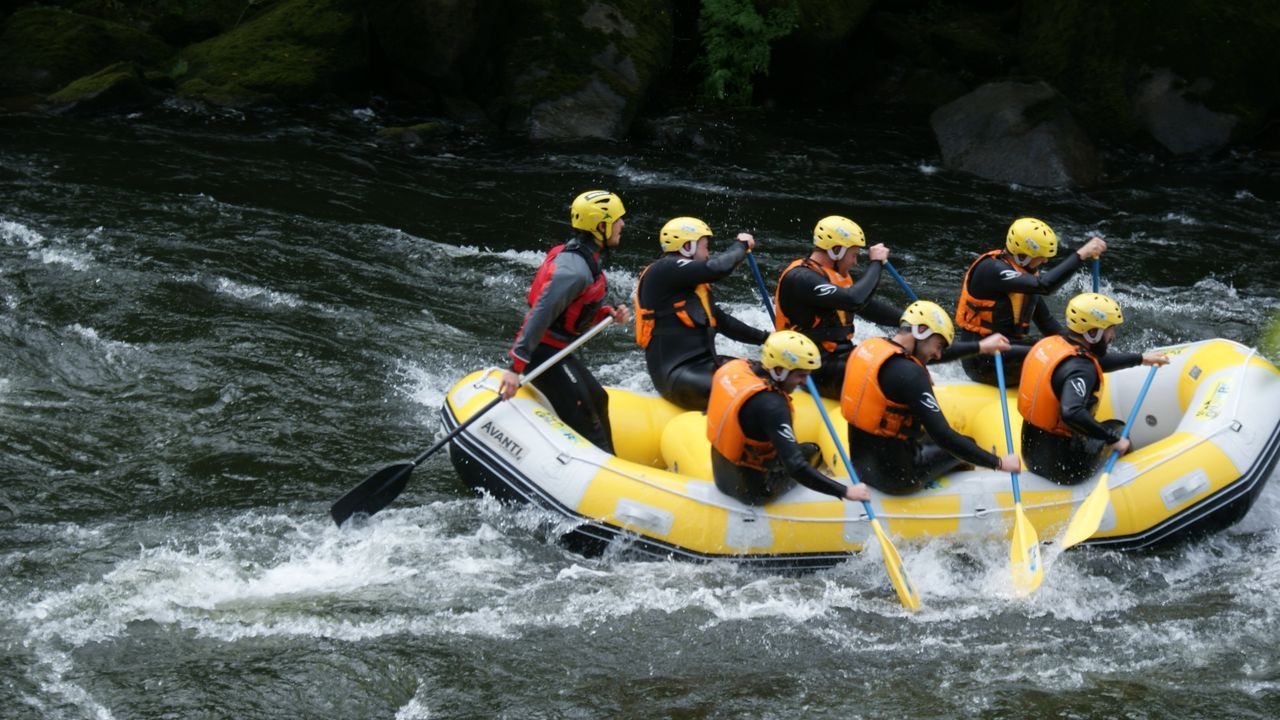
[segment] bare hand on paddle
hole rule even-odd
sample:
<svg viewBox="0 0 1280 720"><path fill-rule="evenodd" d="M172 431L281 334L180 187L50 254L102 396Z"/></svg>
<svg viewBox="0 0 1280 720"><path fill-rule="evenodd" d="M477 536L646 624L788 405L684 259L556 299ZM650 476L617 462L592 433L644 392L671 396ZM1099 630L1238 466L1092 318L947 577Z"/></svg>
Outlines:
<svg viewBox="0 0 1280 720"><path fill-rule="evenodd" d="M979 341L979 348L980 354L991 355L1001 352L1007 351L1011 348L1011 344L1003 334L997 333L993 333Z"/></svg>
<svg viewBox="0 0 1280 720"><path fill-rule="evenodd" d="M1022 465L1019 457L1013 453L999 456L998 464L995 469L999 471L1013 473L1022 471Z"/></svg>
<svg viewBox="0 0 1280 720"><path fill-rule="evenodd" d="M890 255L890 250L881 243L878 243L868 248L868 259L873 262L887 262Z"/></svg>
<svg viewBox="0 0 1280 720"><path fill-rule="evenodd" d="M1101 238L1097 236L1093 236L1080 248L1076 252L1077 256L1083 261L1097 258L1106 250L1107 246L1106 242Z"/></svg>
<svg viewBox="0 0 1280 720"><path fill-rule="evenodd" d="M745 232L741 232L736 235L736 240L747 245L748 252L754 249L755 241L753 235Z"/></svg>
<svg viewBox="0 0 1280 720"><path fill-rule="evenodd" d="M1169 362L1169 358L1164 352L1156 351L1143 353L1142 358L1142 365L1147 366L1154 366L1167 365Z"/></svg>

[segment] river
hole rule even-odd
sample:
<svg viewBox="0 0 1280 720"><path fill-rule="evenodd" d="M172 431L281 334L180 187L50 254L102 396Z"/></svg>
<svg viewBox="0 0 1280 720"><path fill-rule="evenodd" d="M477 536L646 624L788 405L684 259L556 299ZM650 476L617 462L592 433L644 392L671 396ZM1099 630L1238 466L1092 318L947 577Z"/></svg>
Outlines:
<svg viewBox="0 0 1280 720"><path fill-rule="evenodd" d="M448 386L471 369L500 362L524 311L524 293L543 252L564 234L568 202L582 189L609 187L627 202L627 229L607 268L614 293L629 295L669 216L696 214L716 229L713 250L750 229L767 275L803 253L814 221L832 212L854 217L922 295L951 305L968 259L1000 242L1014 216L1040 216L1073 248L1092 232L1108 238L1102 284L1126 310L1117 346L1127 351L1215 336L1253 344L1280 296L1280 167L1248 154L1176 162L1131 151L1110 154L1108 182L1089 191L1031 189L987 182L942 169L928 131L889 124L844 129L831 117L780 118L710 126L717 149L668 151L626 146L533 147L480 136L453 135L417 146L375 142L378 110L317 110L297 115L212 114L176 106L115 119L0 117L0 716L19 718L146 718L979 717L1272 718L1280 715L1280 497L1274 481L1241 524L1198 543L1131 555L1086 549L1055 556L1035 596L1016 598L1008 580L1007 542L898 546L924 603L914 616L898 605L873 554L812 575L778 575L712 565L578 557L553 542L561 527L532 509L506 507L466 490L441 452L420 467L397 502L362 527L336 529L327 505L375 469L416 455L442 433L439 408ZM643 359L626 333L614 329L592 342L583 357L607 384L647 390ZM731 313L765 327L746 268L716 288ZM1083 272L1054 303L1089 283ZM959 368L942 366L935 377L958 380ZM887 278L885 297L903 298Z"/></svg>

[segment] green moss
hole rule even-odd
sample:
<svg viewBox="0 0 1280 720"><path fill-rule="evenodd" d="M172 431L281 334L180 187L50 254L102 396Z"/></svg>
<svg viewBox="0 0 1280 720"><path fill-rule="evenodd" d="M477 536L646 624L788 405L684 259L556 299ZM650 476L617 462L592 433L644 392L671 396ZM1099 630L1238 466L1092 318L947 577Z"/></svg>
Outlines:
<svg viewBox="0 0 1280 720"><path fill-rule="evenodd" d="M249 104L274 99L294 102L344 90L363 68L366 55L355 0L287 0L255 19L224 34L182 50L181 61L187 62L187 71L180 76L179 95L227 105Z"/></svg>
<svg viewBox="0 0 1280 720"><path fill-rule="evenodd" d="M126 25L50 7L35 6L18 10L8 19L0 36L0 87L13 91L44 92L61 88L71 81L118 61L134 61L147 65L158 63L172 55L172 49L154 37Z"/></svg>
<svg viewBox="0 0 1280 720"><path fill-rule="evenodd" d="M1280 312L1276 312L1268 326L1263 329L1259 344L1260 350L1274 362L1280 363Z"/></svg>
<svg viewBox="0 0 1280 720"><path fill-rule="evenodd" d="M120 83L131 80L137 82L139 78L137 67L133 64L124 62L111 65L98 72L76 80L60 90L48 96L48 100L56 104L68 104L99 94Z"/></svg>

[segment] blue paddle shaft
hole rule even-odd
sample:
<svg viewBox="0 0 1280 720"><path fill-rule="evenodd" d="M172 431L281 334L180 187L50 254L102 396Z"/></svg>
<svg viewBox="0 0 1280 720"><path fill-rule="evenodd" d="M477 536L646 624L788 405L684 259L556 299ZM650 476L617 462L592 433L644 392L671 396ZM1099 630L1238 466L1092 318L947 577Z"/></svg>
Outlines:
<svg viewBox="0 0 1280 720"><path fill-rule="evenodd" d="M1100 289L1100 260L1096 258L1093 259L1091 264L1092 284L1092 290L1094 293L1098 293Z"/></svg>
<svg viewBox="0 0 1280 720"><path fill-rule="evenodd" d="M995 355L995 362L997 373L999 394L1000 398L1006 440L1007 452L1011 454L1014 452L1011 430L1011 424L1008 409L1006 386L1002 354L998 352ZM1020 492L1019 473L1011 471L1012 485L1015 504L1021 504Z"/></svg>
<svg viewBox="0 0 1280 720"><path fill-rule="evenodd" d="M1158 369L1159 365L1152 365L1127 419L1121 434L1122 439L1128 436L1138 413ZM1119 456L1119 451L1113 450L1109 457L1104 470L1104 474L1109 474L1112 470Z"/></svg>
<svg viewBox="0 0 1280 720"><path fill-rule="evenodd" d="M891 275L904 291L912 302L919 300L918 296L914 292L900 273L896 269L891 262L886 260L884 263L885 268Z"/></svg>

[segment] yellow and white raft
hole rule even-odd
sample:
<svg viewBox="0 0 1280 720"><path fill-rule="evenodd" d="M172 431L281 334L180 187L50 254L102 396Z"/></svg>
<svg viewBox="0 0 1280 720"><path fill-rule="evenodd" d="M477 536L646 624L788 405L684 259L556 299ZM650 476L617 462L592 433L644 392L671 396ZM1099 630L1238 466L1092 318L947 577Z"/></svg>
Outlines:
<svg viewBox="0 0 1280 720"><path fill-rule="evenodd" d="M559 420L536 390L525 387L512 401L499 404L457 437L449 450L463 481L501 499L527 502L561 514L577 524L563 540L574 549L592 554L619 540L641 554L797 568L830 565L863 548L872 532L862 507L797 486L766 507L747 506L720 493L712 482L704 414L684 411L656 396L610 388L610 413L617 455L599 450ZM1136 549L1229 527L1245 515L1273 471L1280 451L1280 371L1254 350L1220 338L1166 348L1172 362L1158 371L1131 432L1134 450L1120 459L1110 476L1111 500L1098 531L1085 544ZM907 542L937 537L1009 536L1014 502L1008 473L980 469L944 475L920 493L899 498L872 491L872 505L890 535ZM937 396L952 424L984 447L1003 448L1006 443L997 389L966 382L937 386ZM1054 538L1097 481L1064 487L1027 472L1020 476L1023 508L1042 539ZM447 428L454 429L494 398L499 376L492 368L463 377L449 392L442 410ZM1108 374L1101 395L1098 418L1127 417L1148 370L1140 367ZM827 465L847 477L811 398L797 392L795 429L799 440L819 443ZM847 428L834 402L826 407L843 441ZM1016 446L1022 420L1016 413L1016 390L1009 397Z"/></svg>

